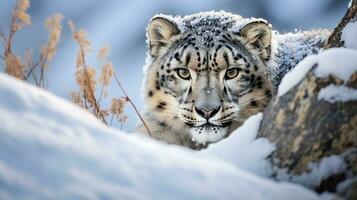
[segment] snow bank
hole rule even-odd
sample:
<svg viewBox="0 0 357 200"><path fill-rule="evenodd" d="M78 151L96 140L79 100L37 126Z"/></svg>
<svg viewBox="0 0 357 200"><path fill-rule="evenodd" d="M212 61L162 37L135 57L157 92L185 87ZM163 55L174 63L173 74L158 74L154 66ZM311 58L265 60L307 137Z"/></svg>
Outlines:
<svg viewBox="0 0 357 200"><path fill-rule="evenodd" d="M343 86L339 86L332 84L330 84L330 85L320 90L318 97L319 100L324 100L328 102L333 103L338 101L347 102L345 101L357 100L357 90L352 88L347 87L342 85Z"/></svg>
<svg viewBox="0 0 357 200"><path fill-rule="evenodd" d="M329 75L334 75L341 79L345 81L349 80L350 76L357 71L357 52L356 50L341 48L332 48L321 52L318 54L309 56L302 61L292 70L284 76L280 85L278 89L278 97L282 96L292 88L302 81L302 80L311 69L315 66L316 68L314 72L317 77L326 77Z"/></svg>
<svg viewBox="0 0 357 200"><path fill-rule="evenodd" d="M215 144L210 145L209 149L199 152L204 155L213 156L217 158L223 159L232 163L238 167L247 171L263 176L267 177L271 174L270 171L270 167L265 158L272 153L275 148L275 146L269 142L267 138L256 138L263 115L260 113L253 116L246 120L244 124L231 134L228 138L221 141Z"/></svg>
<svg viewBox="0 0 357 200"><path fill-rule="evenodd" d="M300 186L287 183L277 183L245 171L232 164L229 159L208 158L197 153L179 147L166 145L142 136L125 134L117 130L108 128L103 125L94 117L69 103L46 92L4 75L0 75L0 199L275 199L318 199L317 195ZM256 131L255 125L261 116L257 115L244 127L253 127L252 132ZM230 150L221 148L218 144L209 151L223 154ZM266 153L271 150L269 145L262 145L256 144L256 151L263 147L262 152ZM253 142L253 133L248 140ZM237 134L231 139L239 139ZM247 154L251 152L248 147ZM238 144L237 149L242 149ZM231 146L233 152L235 146Z"/></svg>

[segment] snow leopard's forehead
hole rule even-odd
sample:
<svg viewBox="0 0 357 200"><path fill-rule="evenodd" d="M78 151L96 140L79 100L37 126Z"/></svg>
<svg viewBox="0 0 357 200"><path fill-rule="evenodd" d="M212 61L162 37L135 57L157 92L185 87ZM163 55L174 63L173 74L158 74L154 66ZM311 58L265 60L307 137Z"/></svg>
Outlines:
<svg viewBox="0 0 357 200"><path fill-rule="evenodd" d="M219 40L222 39L223 35L222 33L226 32L227 30L233 26L234 22L232 19L226 19L226 21L222 21L222 18L213 18L209 19L201 18L193 18L192 20L186 21L185 20L185 25L186 31L192 33L196 37L198 41L197 42L203 46L207 47L211 47L213 43L214 43Z"/></svg>
<svg viewBox="0 0 357 200"><path fill-rule="evenodd" d="M189 33L193 35L197 38L198 45L205 47L211 47L212 44L222 39L223 35L228 32L239 32L242 27L251 22L256 21L266 21L262 19L252 18L244 18L238 15L223 11L217 12L211 11L209 12L203 12L190 15L182 17L178 16L173 17L171 16L163 15L161 16L175 23L179 28L181 33Z"/></svg>

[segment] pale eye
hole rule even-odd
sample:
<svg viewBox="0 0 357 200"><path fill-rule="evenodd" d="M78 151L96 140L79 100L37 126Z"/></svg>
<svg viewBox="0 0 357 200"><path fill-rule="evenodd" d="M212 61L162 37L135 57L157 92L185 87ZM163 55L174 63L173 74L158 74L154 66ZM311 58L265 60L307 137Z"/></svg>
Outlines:
<svg viewBox="0 0 357 200"><path fill-rule="evenodd" d="M225 79L232 79L238 76L239 72L239 69L237 68L232 68L227 70L225 75Z"/></svg>
<svg viewBox="0 0 357 200"><path fill-rule="evenodd" d="M189 80L191 78L189 70L184 68L178 68L180 69L176 69L176 72L179 77L185 80Z"/></svg>

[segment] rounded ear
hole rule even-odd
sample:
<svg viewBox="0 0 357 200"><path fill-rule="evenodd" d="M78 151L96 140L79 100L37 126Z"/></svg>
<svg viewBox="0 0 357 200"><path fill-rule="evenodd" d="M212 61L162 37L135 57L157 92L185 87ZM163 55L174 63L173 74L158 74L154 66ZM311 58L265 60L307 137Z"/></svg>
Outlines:
<svg viewBox="0 0 357 200"><path fill-rule="evenodd" d="M263 61L264 60L265 61L270 59L271 48L271 44L272 32L270 27L267 23L260 21L255 21L257 22L252 22L246 25L242 28L241 29L239 33L248 43L254 47L259 50L260 55Z"/></svg>
<svg viewBox="0 0 357 200"><path fill-rule="evenodd" d="M160 49L165 46L169 44L171 38L176 35L180 33L180 31L175 23L172 22L160 16L158 17L154 17L149 24L147 30L147 34L149 42L150 54L155 58L158 54Z"/></svg>

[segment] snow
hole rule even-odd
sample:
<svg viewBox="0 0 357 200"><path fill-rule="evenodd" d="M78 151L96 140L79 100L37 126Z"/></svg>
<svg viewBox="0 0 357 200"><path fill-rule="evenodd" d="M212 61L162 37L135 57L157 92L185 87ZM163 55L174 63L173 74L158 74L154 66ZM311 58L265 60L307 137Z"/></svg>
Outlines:
<svg viewBox="0 0 357 200"><path fill-rule="evenodd" d="M346 25L344 29L342 31L341 40L344 41L344 46L348 48L355 49L357 49L357 35L356 37L357 31L357 20L353 21L355 22L352 21Z"/></svg>
<svg viewBox="0 0 357 200"><path fill-rule="evenodd" d="M341 80L348 81L353 73L357 71L357 51L352 49L338 48L332 48L323 51L316 55L309 56L302 61L293 69L284 76L281 83L278 88L278 95L279 97L283 95L300 82L311 69L315 66L316 68L314 72L317 77L325 77L329 75L333 75L341 79Z"/></svg>
<svg viewBox="0 0 357 200"><path fill-rule="evenodd" d="M242 150L249 157L248 153L260 150L262 149L262 153L256 153L252 159L246 158L235 159L233 153L227 158L212 157L229 151L228 147L216 145L208 149L205 155L177 146L167 145L138 134L127 134L118 130L107 127L90 114L75 106L45 91L14 79L4 74L0 74L0 149L0 199L275 199L319 199L318 195L301 186L290 183L278 183L268 179L260 177L239 167L239 162L260 160L271 150L271 146L264 141L262 146L253 138L262 115L257 115L248 121L243 127L252 128L251 133L241 133L246 141L246 147L240 147L238 141L230 143L232 152ZM231 138L238 139L238 135Z"/></svg>
<svg viewBox="0 0 357 200"><path fill-rule="evenodd" d="M318 77L326 77L331 74L336 76L341 79L345 81L348 81L353 73L357 71L357 50L348 49L342 48L332 48L334 49L329 49L321 53L321 54L316 57L318 64L318 66L315 71L315 75Z"/></svg>
<svg viewBox="0 0 357 200"><path fill-rule="evenodd" d="M278 97L282 96L287 92L293 87L299 83L311 69L316 62L315 61L315 57L313 56L309 56L301 62L293 69L289 72L283 77L281 82L278 88Z"/></svg>
<svg viewBox="0 0 357 200"><path fill-rule="evenodd" d="M275 148L274 144L270 143L266 138L256 138L263 115L260 113L253 116L246 120L244 124L232 133L228 138L223 140L218 143L210 145L209 149L199 152L203 155L213 156L228 161L233 164L240 168L262 176L267 177L270 175L270 167L265 159L269 155L273 152Z"/></svg>
<svg viewBox="0 0 357 200"><path fill-rule="evenodd" d="M302 184L311 188L315 188L314 187L319 185L323 180L334 174L337 174L345 171L347 167L346 163L345 163L341 157L336 155L331 155L333 156L326 157L322 159L319 163L310 163L308 164L309 172L301 174L302 175L291 175L286 172L286 170L282 169L278 170L277 174L277 178L280 180L291 181Z"/></svg>
<svg viewBox="0 0 357 200"><path fill-rule="evenodd" d="M357 90L355 89L344 86L343 85L339 86L332 84L331 84L326 87L320 90L318 97L319 100L323 100L332 103L340 101L343 102L355 100L357 100Z"/></svg>
<svg viewBox="0 0 357 200"><path fill-rule="evenodd" d="M348 2L348 7L349 9L352 5L353 0L350 0L349 4Z"/></svg>

